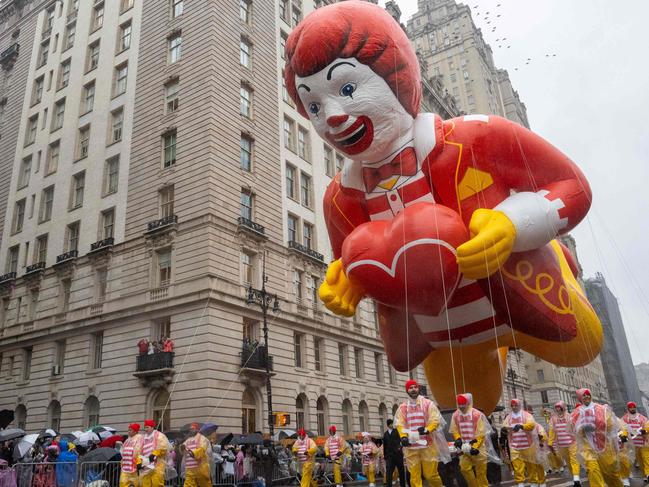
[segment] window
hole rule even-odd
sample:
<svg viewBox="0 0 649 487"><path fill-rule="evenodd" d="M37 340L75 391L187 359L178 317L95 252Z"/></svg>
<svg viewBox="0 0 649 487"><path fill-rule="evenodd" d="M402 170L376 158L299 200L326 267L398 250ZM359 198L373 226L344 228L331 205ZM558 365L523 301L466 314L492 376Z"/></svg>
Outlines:
<svg viewBox="0 0 649 487"><path fill-rule="evenodd" d="M70 70L71 66L71 62L69 59L61 63L59 70L58 81L58 89L65 88L69 84Z"/></svg>
<svg viewBox="0 0 649 487"><path fill-rule="evenodd" d="M366 401L360 401L358 410L359 416L359 427L360 431L367 431L369 428L369 410Z"/></svg>
<svg viewBox="0 0 649 487"><path fill-rule="evenodd" d="M63 126L65 110L65 98L64 98L56 102L53 116L52 125L52 131L59 129Z"/></svg>
<svg viewBox="0 0 649 487"><path fill-rule="evenodd" d="M297 217L289 214L287 219L288 237L288 242L297 242L297 237L298 219Z"/></svg>
<svg viewBox="0 0 649 487"><path fill-rule="evenodd" d="M294 5L292 9L292 25L295 26L301 21L302 15L301 11L298 7Z"/></svg>
<svg viewBox="0 0 649 487"><path fill-rule="evenodd" d="M119 156L114 156L106 161L105 165L104 174L103 195L105 196L117 192L118 188L119 166Z"/></svg>
<svg viewBox="0 0 649 487"><path fill-rule="evenodd" d="M48 239L48 235L47 234L37 237L36 245L35 263L46 262L47 256Z"/></svg>
<svg viewBox="0 0 649 487"><path fill-rule="evenodd" d="M64 371L65 358L66 344L66 340L60 340L55 342L54 351L53 364L52 375L62 375Z"/></svg>
<svg viewBox="0 0 649 487"><path fill-rule="evenodd" d="M249 387L244 390L242 397L242 433L246 434L257 431L256 421L257 423L257 412L258 408L254 393L250 387Z"/></svg>
<svg viewBox="0 0 649 487"><path fill-rule="evenodd" d="M244 23L249 24L250 23L251 15L251 0L240 0L240 18Z"/></svg>
<svg viewBox="0 0 649 487"><path fill-rule="evenodd" d="M537 372L537 379L539 383L541 383L545 382L544 372L542 369L538 369Z"/></svg>
<svg viewBox="0 0 649 487"><path fill-rule="evenodd" d="M339 365L340 375L344 376L348 376L348 352L347 345L339 343L338 346Z"/></svg>
<svg viewBox="0 0 649 487"><path fill-rule="evenodd" d="M253 220L253 195L250 191L246 189L242 189L240 196L240 215L241 217L251 221Z"/></svg>
<svg viewBox="0 0 649 487"><path fill-rule="evenodd" d="M242 84L240 90L240 114L246 117L251 118L252 101L252 93L249 87Z"/></svg>
<svg viewBox="0 0 649 487"><path fill-rule="evenodd" d="M336 157L336 169L337 171L341 171L344 165L344 157L340 155L337 154Z"/></svg>
<svg viewBox="0 0 649 487"><path fill-rule="evenodd" d="M97 41L88 46L88 55L87 62L86 71L90 71L98 67L100 48L100 43L101 42Z"/></svg>
<svg viewBox="0 0 649 487"><path fill-rule="evenodd" d="M117 96L121 94L125 93L127 85L128 66L127 64L123 64L115 68L115 81L114 92L113 96Z"/></svg>
<svg viewBox="0 0 649 487"><path fill-rule="evenodd" d="M133 7L134 3L134 0L121 0L120 13L122 13L127 10Z"/></svg>
<svg viewBox="0 0 649 487"><path fill-rule="evenodd" d="M314 353L315 371L323 371L324 363L324 339L319 337L314 337Z"/></svg>
<svg viewBox="0 0 649 487"><path fill-rule="evenodd" d="M92 32L102 27L104 18L104 7L103 3L93 8L92 16Z"/></svg>
<svg viewBox="0 0 649 487"><path fill-rule="evenodd" d="M85 171L75 174L72 179L70 201L70 208L75 209L81 207L83 204L85 185Z"/></svg>
<svg viewBox="0 0 649 487"><path fill-rule="evenodd" d="M310 152L308 134L307 130L301 127L298 130L298 155L303 159L310 162Z"/></svg>
<svg viewBox="0 0 649 487"><path fill-rule="evenodd" d="M151 340L158 340L171 337L171 321L169 317L165 317L154 322L151 333Z"/></svg>
<svg viewBox="0 0 649 487"><path fill-rule="evenodd" d="M355 369L355 373L357 378L364 378L364 372L363 353L362 349L358 348L354 348Z"/></svg>
<svg viewBox="0 0 649 487"><path fill-rule="evenodd" d="M18 181L18 189L24 188L24 187L28 186L30 179L31 171L32 155L26 157L21 161L21 165L20 170Z"/></svg>
<svg viewBox="0 0 649 487"><path fill-rule="evenodd" d="M48 38L48 40L41 44L39 56L39 60L38 67L44 66L47 63L49 54L49 49L50 41Z"/></svg>
<svg viewBox="0 0 649 487"><path fill-rule="evenodd" d="M27 410L23 403L17 406L15 413L15 419L16 425L20 428L24 430L26 429ZM14 356L10 356L12 368L11 366L10 371L10 376L14 375L13 374L13 370Z"/></svg>
<svg viewBox="0 0 649 487"><path fill-rule="evenodd" d="M468 80L470 76L469 77L469 72L465 70L464 72L463 70L463 78L466 80Z"/></svg>
<svg viewBox="0 0 649 487"><path fill-rule="evenodd" d="M327 400L324 396L320 396L317 401L316 405L317 423L317 435L324 436L326 433L326 428L329 423L328 406Z"/></svg>
<svg viewBox="0 0 649 487"><path fill-rule="evenodd" d="M324 153L325 171L326 175L332 178L334 177L335 173L334 157L333 150L328 146L324 144Z"/></svg>
<svg viewBox="0 0 649 487"><path fill-rule="evenodd" d="M101 424L99 423L100 415L100 405L98 399L94 396L89 396L84 404L84 428L88 428Z"/></svg>
<svg viewBox="0 0 649 487"><path fill-rule="evenodd" d="M289 36L282 31L280 34L280 54L283 60L285 60L286 53L285 52L287 37Z"/></svg>
<svg viewBox="0 0 649 487"><path fill-rule="evenodd" d="M113 208L103 211L101 214L101 239L114 238L114 233L115 213Z"/></svg>
<svg viewBox="0 0 649 487"><path fill-rule="evenodd" d="M295 122L291 119L284 117L284 147L294 152L295 152Z"/></svg>
<svg viewBox="0 0 649 487"><path fill-rule="evenodd" d="M301 174L301 180L300 185L301 191L301 202L303 206L307 207L311 207L311 187L312 189L311 177L303 172Z"/></svg>
<svg viewBox="0 0 649 487"><path fill-rule="evenodd" d="M303 284L303 273L301 270L295 269L293 273L293 283L294 291L296 298L296 303L302 304L303 296L302 288Z"/></svg>
<svg viewBox="0 0 649 487"><path fill-rule="evenodd" d="M58 167L59 160L60 154L60 141L57 141L49 145L48 157L47 162L46 172L46 176L53 173L57 171Z"/></svg>
<svg viewBox="0 0 649 487"><path fill-rule="evenodd" d="M161 218L165 218L170 217L174 215L174 185L167 185L159 191Z"/></svg>
<svg viewBox="0 0 649 487"><path fill-rule="evenodd" d="M290 97L286 84L286 81L284 76L285 72L283 70L282 73L281 79L282 85L282 97L283 101L289 105L289 106L294 107L294 103Z"/></svg>
<svg viewBox="0 0 649 487"><path fill-rule="evenodd" d="M32 352L32 347L28 347L23 349L23 365L21 379L25 381L29 380L31 372Z"/></svg>
<svg viewBox="0 0 649 487"><path fill-rule="evenodd" d="M179 105L179 79L175 78L169 82L165 85L165 101L166 113L173 113L178 109Z"/></svg>
<svg viewBox="0 0 649 487"><path fill-rule="evenodd" d="M90 351L89 355L90 359L90 369L101 369L102 364L103 342L103 332L98 332L91 335L90 340Z"/></svg>
<svg viewBox="0 0 649 487"><path fill-rule="evenodd" d="M287 164L286 167L286 193L288 198L295 199L296 197L296 170L294 166Z"/></svg>
<svg viewBox="0 0 649 487"><path fill-rule="evenodd" d="M66 26L64 42L63 49L66 50L73 47L76 33L76 21Z"/></svg>
<svg viewBox="0 0 649 487"><path fill-rule="evenodd" d="M110 143L114 143L120 141L122 138L124 115L123 107L118 109L112 112L111 117L111 122Z"/></svg>
<svg viewBox="0 0 649 487"><path fill-rule="evenodd" d="M33 89L32 98L32 105L39 103L42 99L43 90L44 86L44 75L35 80Z"/></svg>
<svg viewBox="0 0 649 487"><path fill-rule="evenodd" d="M306 428L307 426L308 400L304 394L300 394L296 399L296 428Z"/></svg>
<svg viewBox="0 0 649 487"><path fill-rule="evenodd" d="M107 278L108 272L106 268L98 268L95 273L95 287L97 299L97 303L103 303L105 299L107 292Z"/></svg>
<svg viewBox="0 0 649 487"><path fill-rule="evenodd" d="M180 60L182 53L182 39L181 34L176 34L168 39L169 61L172 64Z"/></svg>
<svg viewBox="0 0 649 487"><path fill-rule="evenodd" d="M541 393L541 400L543 404L543 405L547 405L549 403L548 396L548 392L544 390L539 392Z"/></svg>
<svg viewBox="0 0 649 487"><path fill-rule="evenodd" d="M377 382L382 383L384 382L383 358L383 357L381 353L376 353L374 354L375 362L375 370L377 381Z"/></svg>
<svg viewBox="0 0 649 487"><path fill-rule="evenodd" d="M352 407L351 403L347 398L343 402L342 411L342 415L343 431L344 435L348 436L352 434L353 420Z"/></svg>
<svg viewBox="0 0 649 487"><path fill-rule="evenodd" d="M303 352L304 352L303 347L304 335L300 333L294 332L294 347L295 367L304 367Z"/></svg>
<svg viewBox="0 0 649 487"><path fill-rule="evenodd" d="M240 167L244 170L250 172L252 167L252 148L253 144L252 139L242 134L240 141Z"/></svg>
<svg viewBox="0 0 649 487"><path fill-rule="evenodd" d="M18 269L18 256L20 249L20 245L15 245L11 247L7 253L7 264L5 268L6 272L16 272Z"/></svg>
<svg viewBox="0 0 649 487"><path fill-rule="evenodd" d="M12 226L12 233L17 233L22 231L23 227L25 213L26 201L24 198L15 203Z"/></svg>
<svg viewBox="0 0 649 487"><path fill-rule="evenodd" d="M47 411L47 427L50 428L55 429L55 431L60 431L61 411L61 406L59 402L53 399L48 406Z"/></svg>
<svg viewBox="0 0 649 487"><path fill-rule="evenodd" d="M166 287L169 285L171 277L171 253L170 249L165 249L157 252L158 273L157 274L159 287Z"/></svg>
<svg viewBox="0 0 649 487"><path fill-rule="evenodd" d="M171 16L172 18L176 18L182 15L183 14L184 4L184 0L171 0Z"/></svg>
<svg viewBox="0 0 649 487"><path fill-rule="evenodd" d="M90 125L86 125L86 126L79 129L78 137L77 152L77 159L82 159L88 156L89 147L90 131Z"/></svg>
<svg viewBox="0 0 649 487"><path fill-rule="evenodd" d="M37 114L29 118L26 132L26 136L25 145L33 144L35 141L38 125L38 114Z"/></svg>
<svg viewBox="0 0 649 487"><path fill-rule="evenodd" d="M311 224L304 222L303 225L303 238L302 243L306 248L310 249L314 248L313 236L314 228Z"/></svg>
<svg viewBox="0 0 649 487"><path fill-rule="evenodd" d="M78 249L80 230L80 222L78 221L68 225L66 229L66 242L65 251L68 252L73 251L77 251Z"/></svg>
<svg viewBox="0 0 649 487"><path fill-rule="evenodd" d="M279 7L280 15L281 19L288 23L289 18L288 13L288 0L279 0Z"/></svg>
<svg viewBox="0 0 649 487"><path fill-rule="evenodd" d="M55 7L53 6L46 11L46 16L44 20L43 29L43 34L47 34L51 33L51 30L54 22L55 16Z"/></svg>
<svg viewBox="0 0 649 487"><path fill-rule="evenodd" d="M174 131L169 132L163 136L163 164L164 168L173 166L176 162L176 144L177 134L176 130L172 130Z"/></svg>
<svg viewBox="0 0 649 487"><path fill-rule="evenodd" d="M252 47L249 41L241 37L240 42L240 64L245 67L250 69L251 65Z"/></svg>
<svg viewBox="0 0 649 487"><path fill-rule="evenodd" d="M254 285L256 282L255 275L256 271L255 266L255 255L248 252L244 251L241 253L242 271L243 282L245 286Z"/></svg>
<svg viewBox="0 0 649 487"><path fill-rule="evenodd" d="M71 279L62 279L60 282L59 295L60 311L64 313L68 311L70 299L71 289Z"/></svg>
<svg viewBox="0 0 649 487"><path fill-rule="evenodd" d="M129 48L131 43L131 39L132 27L131 21L128 21L120 26L119 39L119 51L123 51Z"/></svg>
<svg viewBox="0 0 649 487"><path fill-rule="evenodd" d="M53 201L54 197L54 186L50 186L42 191L41 201L39 215L39 223L45 222L50 220L51 218Z"/></svg>
<svg viewBox="0 0 649 487"><path fill-rule="evenodd" d="M84 86L84 89L82 103L82 113L87 113L93 110L94 105L95 89L95 82L93 81Z"/></svg>
<svg viewBox="0 0 649 487"><path fill-rule="evenodd" d="M309 297L312 301L314 310L317 310L318 306L318 293L319 277L315 276L311 276L309 280L309 287L310 285L309 293Z"/></svg>

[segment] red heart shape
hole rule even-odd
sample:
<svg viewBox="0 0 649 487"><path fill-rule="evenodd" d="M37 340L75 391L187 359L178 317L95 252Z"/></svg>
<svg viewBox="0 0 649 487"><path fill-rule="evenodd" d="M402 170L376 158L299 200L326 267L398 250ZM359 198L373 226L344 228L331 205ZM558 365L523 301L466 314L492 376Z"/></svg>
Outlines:
<svg viewBox="0 0 649 487"><path fill-rule="evenodd" d="M460 278L454 250L468 239L467 229L457 213L446 207L432 203L418 203L403 210L394 219L369 222L360 225L345 239L342 250L343 265L349 278L361 286L367 296L389 306L407 309L408 313L419 313L436 316L443 311L445 304L454 291Z"/></svg>

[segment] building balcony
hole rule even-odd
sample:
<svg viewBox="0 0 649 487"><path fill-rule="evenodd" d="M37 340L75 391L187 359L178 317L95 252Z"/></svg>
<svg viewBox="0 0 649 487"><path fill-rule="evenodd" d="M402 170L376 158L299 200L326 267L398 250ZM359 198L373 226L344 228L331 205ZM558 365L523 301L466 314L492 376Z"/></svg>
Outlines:
<svg viewBox="0 0 649 487"><path fill-rule="evenodd" d="M166 230L173 228L177 222L177 215L169 215L162 218L148 222L147 227L147 233L151 233L159 231Z"/></svg>
<svg viewBox="0 0 649 487"><path fill-rule="evenodd" d="M293 250L316 261L320 263L324 263L324 256L320 253L301 244L295 241L291 240L288 243L289 249Z"/></svg>
<svg viewBox="0 0 649 487"><path fill-rule="evenodd" d="M91 252L95 252L97 251L111 249L114 244L114 240L113 236L108 238L104 239L91 244L90 251Z"/></svg>
<svg viewBox="0 0 649 487"><path fill-rule="evenodd" d="M136 362L136 371L132 374L136 377L138 377L144 386L155 388L164 386L172 382L175 371L173 362L174 360L174 352L156 352L158 353L138 355Z"/></svg>
<svg viewBox="0 0 649 487"><path fill-rule="evenodd" d="M36 263L26 267L25 275L37 272L42 271L44 270L46 266L46 262L38 262Z"/></svg>
<svg viewBox="0 0 649 487"><path fill-rule="evenodd" d="M78 250L71 250L69 251L64 253L57 256L56 261L57 264L65 262L71 260L76 259L78 256Z"/></svg>
<svg viewBox="0 0 649 487"><path fill-rule="evenodd" d="M11 67L16 59L19 53L19 47L20 47L18 43L13 43L0 54L0 65L5 69Z"/></svg>
<svg viewBox="0 0 649 487"><path fill-rule="evenodd" d="M267 236L265 234L265 227L262 225L255 222L248 218L244 217L238 217L237 221L238 225L238 231L242 231L255 238L267 239Z"/></svg>
<svg viewBox="0 0 649 487"><path fill-rule="evenodd" d="M0 284L2 284L7 283L16 279L17 274L14 270L14 272L10 272L2 275L0 277Z"/></svg>
<svg viewBox="0 0 649 487"><path fill-rule="evenodd" d="M72 10L67 16L67 22L68 24L73 22L77 20L78 12L77 10Z"/></svg>
<svg viewBox="0 0 649 487"><path fill-rule="evenodd" d="M44 41L50 38L51 36L52 30L51 28L42 32L41 41Z"/></svg>
<svg viewBox="0 0 649 487"><path fill-rule="evenodd" d="M258 387L262 387L266 382L266 367L267 363L271 376L276 374L272 373L273 367L273 357L268 355L266 346L249 343L244 343L242 346L241 358L240 362L241 366L240 374L243 381L248 384Z"/></svg>

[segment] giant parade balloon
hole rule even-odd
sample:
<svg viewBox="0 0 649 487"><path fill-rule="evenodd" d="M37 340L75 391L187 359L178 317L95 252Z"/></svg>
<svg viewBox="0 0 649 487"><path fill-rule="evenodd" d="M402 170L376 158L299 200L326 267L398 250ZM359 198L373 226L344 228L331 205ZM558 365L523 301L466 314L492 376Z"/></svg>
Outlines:
<svg viewBox="0 0 649 487"><path fill-rule="evenodd" d="M316 9L293 30L286 43L285 84L300 113L309 118L320 137L349 159L330 184L323 199L324 213L335 260L329 266L318 294L328 309L341 316L352 316L362 298L376 301L381 337L389 360L397 370L405 371L423 363L431 390L441 407L455 407L456 391L472 391L477 406L490 413L500 398L508 348L520 348L554 364L567 367L584 366L596 357L602 345L602 327L577 280L575 260L556 237L573 229L585 216L591 204L591 192L585 176L569 158L543 138L509 120L493 115L467 115L445 121L435 114L419 112L422 85L418 59L402 27L384 9L367 2L351 0Z"/></svg>

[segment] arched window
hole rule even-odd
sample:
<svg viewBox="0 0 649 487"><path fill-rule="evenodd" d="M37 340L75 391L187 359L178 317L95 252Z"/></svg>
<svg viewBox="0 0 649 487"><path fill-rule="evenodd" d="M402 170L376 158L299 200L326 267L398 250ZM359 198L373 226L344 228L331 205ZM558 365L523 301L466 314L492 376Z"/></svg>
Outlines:
<svg viewBox="0 0 649 487"><path fill-rule="evenodd" d="M361 401L358 408L359 418L359 427L361 432L368 431L369 427L369 412L368 407L365 401Z"/></svg>
<svg viewBox="0 0 649 487"><path fill-rule="evenodd" d="M15 423L17 427L26 431L27 411L25 405L21 404L16 407L15 412Z"/></svg>
<svg viewBox="0 0 649 487"><path fill-rule="evenodd" d="M322 436L326 434L327 426L329 422L329 409L327 400L324 396L320 396L317 401L317 430L318 435Z"/></svg>
<svg viewBox="0 0 649 487"><path fill-rule="evenodd" d="M61 411L61 406L59 402L55 400L50 402L47 411L47 427L51 428L58 432L60 431Z"/></svg>
<svg viewBox="0 0 649 487"><path fill-rule="evenodd" d="M169 392L165 389L160 389L154 393L151 402L151 414L149 415L154 421L158 429L162 431L168 431L170 428L170 415L171 405Z"/></svg>
<svg viewBox="0 0 649 487"><path fill-rule="evenodd" d="M392 413L393 419L396 414L399 406L398 404L394 404L392 408Z"/></svg>
<svg viewBox="0 0 649 487"><path fill-rule="evenodd" d="M100 409L99 400L94 396L89 396L84 404L84 422L87 427L91 427L99 424Z"/></svg>
<svg viewBox="0 0 649 487"><path fill-rule="evenodd" d="M304 393L298 395L296 399L296 425L298 429L303 428L308 429L309 418L308 417L308 399Z"/></svg>
<svg viewBox="0 0 649 487"><path fill-rule="evenodd" d="M380 429L380 431L382 435L385 431L387 426L386 422L388 418L388 414L386 405L382 402L379 406Z"/></svg>
<svg viewBox="0 0 649 487"><path fill-rule="evenodd" d="M348 436L352 434L353 422L353 415L352 410L353 410L351 402L347 399L344 399L342 407L342 412L343 428L344 434Z"/></svg>
<svg viewBox="0 0 649 487"><path fill-rule="evenodd" d="M252 388L249 387L244 390L242 398L242 433L245 434L258 431L258 416L261 412L261 408L258 404L257 396Z"/></svg>

